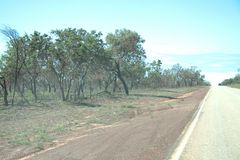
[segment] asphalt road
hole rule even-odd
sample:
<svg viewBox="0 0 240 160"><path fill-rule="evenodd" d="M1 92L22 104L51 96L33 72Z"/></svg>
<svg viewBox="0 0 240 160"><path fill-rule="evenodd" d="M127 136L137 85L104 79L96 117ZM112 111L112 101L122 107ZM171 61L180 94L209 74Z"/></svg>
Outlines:
<svg viewBox="0 0 240 160"><path fill-rule="evenodd" d="M210 91L209 95L203 108L198 121L180 158L180 160L240 160L240 90L238 89L231 88L220 86L218 87L213 87Z"/></svg>

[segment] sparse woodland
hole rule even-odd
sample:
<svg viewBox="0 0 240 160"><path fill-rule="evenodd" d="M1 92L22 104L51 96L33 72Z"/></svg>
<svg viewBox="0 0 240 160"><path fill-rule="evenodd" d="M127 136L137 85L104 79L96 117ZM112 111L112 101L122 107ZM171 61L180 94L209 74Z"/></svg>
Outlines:
<svg viewBox="0 0 240 160"><path fill-rule="evenodd" d="M239 85L240 83L240 69L238 69L238 74L235 75L235 77L227 79L226 79L219 84L220 85Z"/></svg>
<svg viewBox="0 0 240 160"><path fill-rule="evenodd" d="M1 98L5 105L14 105L17 100L25 103L36 102L40 101L43 95L59 98L63 101L79 101L86 98L94 98L94 95L101 94L113 94L116 92L124 92L126 95L131 94L131 90L135 89L150 88L154 89L163 88L183 87L203 85L208 85L200 71L196 67L184 68L178 64L174 65L171 69L163 69L161 60L155 60L151 63L146 63L146 54L143 47L144 39L137 33L128 29L117 30L113 33L109 33L104 40L101 32L91 31L89 32L83 29L69 28L58 30L54 30L49 34L41 33L37 31L31 34L19 35L17 31L9 27L1 28L1 32L9 40L7 44L7 51L1 57L0 66Z"/></svg>

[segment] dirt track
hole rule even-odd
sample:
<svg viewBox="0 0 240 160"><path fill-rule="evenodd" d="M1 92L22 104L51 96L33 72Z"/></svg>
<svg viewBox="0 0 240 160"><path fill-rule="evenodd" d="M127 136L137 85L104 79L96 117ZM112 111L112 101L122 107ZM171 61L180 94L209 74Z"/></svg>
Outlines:
<svg viewBox="0 0 240 160"><path fill-rule="evenodd" d="M187 97L176 100L173 107L169 107L169 109L152 111L125 122L119 123L110 127L105 127L92 130L85 132L78 133L78 137L61 146L55 148L38 154L33 155L24 159L43 160L136 160L136 159L140 160L165 159L175 142L187 123L191 118L193 113L208 90L205 88L194 92Z"/></svg>

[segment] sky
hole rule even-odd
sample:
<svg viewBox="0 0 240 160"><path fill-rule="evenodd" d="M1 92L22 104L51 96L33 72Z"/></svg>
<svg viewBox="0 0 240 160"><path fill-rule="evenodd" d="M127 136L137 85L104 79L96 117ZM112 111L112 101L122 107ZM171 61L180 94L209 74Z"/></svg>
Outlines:
<svg viewBox="0 0 240 160"><path fill-rule="evenodd" d="M0 0L0 25L7 25L15 29L21 34L27 33L30 34L35 30L45 33L49 33L52 29L61 29L69 27L82 28L89 31L94 30L101 31L105 36L116 29L120 29L124 28L136 31L145 39L144 48L145 48L148 62L158 59L162 60L163 66L167 68L174 64L179 63L184 67L197 66L212 84L216 84L227 78L233 77L237 72L240 67L240 0L118 0L40 0ZM6 38L0 34L0 54L4 53L6 42Z"/></svg>

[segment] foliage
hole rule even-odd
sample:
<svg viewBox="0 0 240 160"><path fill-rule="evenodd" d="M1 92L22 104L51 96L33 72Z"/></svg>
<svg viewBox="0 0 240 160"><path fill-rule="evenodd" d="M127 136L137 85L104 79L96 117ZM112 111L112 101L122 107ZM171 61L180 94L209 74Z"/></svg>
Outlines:
<svg viewBox="0 0 240 160"><path fill-rule="evenodd" d="M127 72L128 68L134 67L138 64L142 62L145 57L145 52L142 46L142 44L144 41L139 34L130 30L124 29L122 30L116 30L114 34L111 33L107 35L106 40L106 41L108 45L108 52L110 52L112 56L111 55L114 64L114 68L113 68L116 73L116 76L119 78L123 85L126 94L128 95L129 93L125 78L123 76L123 72Z"/></svg>
<svg viewBox="0 0 240 160"><path fill-rule="evenodd" d="M80 101L85 98L90 98L101 93L113 94L116 92L124 90L127 96L130 90L140 88L184 87L202 85L206 85L204 77L196 67L184 68L178 64L174 65L171 69L163 69L161 60L156 60L148 64L145 62L146 56L143 46L144 40L137 32L125 29L117 30L113 33L109 33L106 37L106 41L102 40L102 32L92 31L89 32L83 29L69 28L58 30L53 30L49 35L35 31L31 34L27 34L20 36L17 31L9 27L0 30L5 36L9 38L6 54L1 57L0 62L0 82L4 97L5 105L7 105L10 98L13 106L15 98L22 102L27 102L31 101L38 102L42 100L41 95L53 95L60 98L64 101ZM33 96L28 96L30 92ZM30 97L34 97L33 101Z"/></svg>
<svg viewBox="0 0 240 160"><path fill-rule="evenodd" d="M219 84L220 85L231 85L240 84L240 73L236 74L238 75L235 75L235 77L227 79L226 79ZM239 70L237 71L239 72Z"/></svg>

